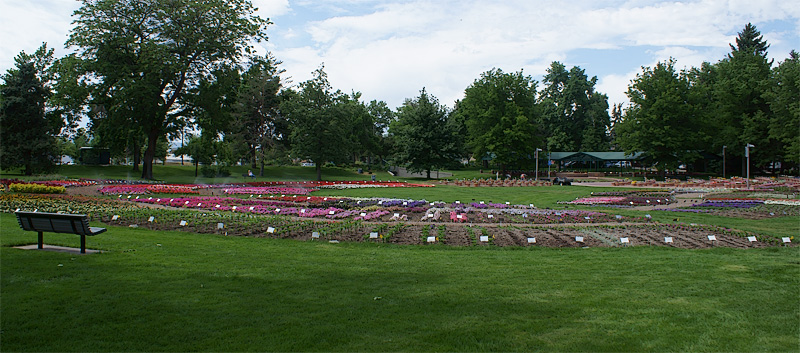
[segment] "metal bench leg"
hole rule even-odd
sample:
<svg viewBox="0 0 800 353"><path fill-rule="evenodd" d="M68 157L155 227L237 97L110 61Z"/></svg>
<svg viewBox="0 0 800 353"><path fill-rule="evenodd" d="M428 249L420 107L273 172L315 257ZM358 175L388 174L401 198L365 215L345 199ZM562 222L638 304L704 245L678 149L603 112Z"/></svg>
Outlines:
<svg viewBox="0 0 800 353"><path fill-rule="evenodd" d="M83 234L81 234L81 251L79 252L83 253L81 254L86 253L85 241L85 237L87 237Z"/></svg>
<svg viewBox="0 0 800 353"><path fill-rule="evenodd" d="M39 231L38 234L38 249L43 249L43 232Z"/></svg>

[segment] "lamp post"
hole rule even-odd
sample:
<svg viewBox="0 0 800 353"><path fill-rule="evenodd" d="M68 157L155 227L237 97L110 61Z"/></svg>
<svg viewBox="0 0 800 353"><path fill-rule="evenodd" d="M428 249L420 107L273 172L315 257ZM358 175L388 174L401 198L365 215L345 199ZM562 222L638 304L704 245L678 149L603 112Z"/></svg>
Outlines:
<svg viewBox="0 0 800 353"><path fill-rule="evenodd" d="M551 181L553 180L550 180L551 176L551 161L552 161L551 157L551 153L552 152L548 151L548 162L547 160L548 168L548 172L547 179Z"/></svg>
<svg viewBox="0 0 800 353"><path fill-rule="evenodd" d="M726 147L728 146L724 146L722 147L723 161L723 166L722 170L723 174L723 179L725 179L725 167Z"/></svg>
<svg viewBox="0 0 800 353"><path fill-rule="evenodd" d="M747 176L746 174L747 182L747 189L750 189L750 156L749 149L756 147L753 145L748 143L745 147L745 155L747 159L747 168L746 166L747 172Z"/></svg>
<svg viewBox="0 0 800 353"><path fill-rule="evenodd" d="M536 164L535 173L535 180L538 181L538 169L539 163L538 152L543 150L539 148L536 148L535 153Z"/></svg>

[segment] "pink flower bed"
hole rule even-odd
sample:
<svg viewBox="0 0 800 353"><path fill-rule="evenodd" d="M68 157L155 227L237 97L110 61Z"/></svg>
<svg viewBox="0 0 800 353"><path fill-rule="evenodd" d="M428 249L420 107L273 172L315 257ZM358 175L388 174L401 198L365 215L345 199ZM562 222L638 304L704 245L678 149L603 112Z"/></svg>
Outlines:
<svg viewBox="0 0 800 353"><path fill-rule="evenodd" d="M224 193L229 194L279 194L302 195L306 195L313 191L317 190L313 188L283 187L238 187L234 188L224 189Z"/></svg>
<svg viewBox="0 0 800 353"><path fill-rule="evenodd" d="M626 197L620 197L613 196L609 197L593 197L581 198L568 203L575 204L587 205L608 204L618 204L623 202Z"/></svg>

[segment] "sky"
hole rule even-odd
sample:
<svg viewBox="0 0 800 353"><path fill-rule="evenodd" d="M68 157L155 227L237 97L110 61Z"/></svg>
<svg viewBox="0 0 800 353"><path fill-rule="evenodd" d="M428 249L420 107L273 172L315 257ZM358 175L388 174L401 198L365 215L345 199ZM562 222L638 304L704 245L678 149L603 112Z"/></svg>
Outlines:
<svg viewBox="0 0 800 353"><path fill-rule="evenodd" d="M267 29L268 41L257 44L259 53L270 52L279 60L294 84L310 79L312 72L323 64L332 86L345 92L361 92L364 101L383 100L392 108L400 106L404 100L417 97L422 87L449 108L463 96L464 90L485 72L494 68L509 72L522 71L539 82L537 88L542 89L542 78L553 60L570 67L579 66L590 77L597 76L596 90L609 96L609 105L628 102L625 92L630 82L643 68L674 57L679 69L699 66L703 61L716 62L730 52L729 46L748 22L754 24L770 45L767 53L777 63L786 59L792 49L800 51L800 2L781 0L616 1L582 0L565 1L539 0L251 0L258 9L258 15L274 22ZM56 50L56 56L63 56L73 51L63 47L71 29L72 13L81 3L70 0L0 0L0 72L4 73L13 66L13 59L21 50L31 54L44 42Z"/></svg>

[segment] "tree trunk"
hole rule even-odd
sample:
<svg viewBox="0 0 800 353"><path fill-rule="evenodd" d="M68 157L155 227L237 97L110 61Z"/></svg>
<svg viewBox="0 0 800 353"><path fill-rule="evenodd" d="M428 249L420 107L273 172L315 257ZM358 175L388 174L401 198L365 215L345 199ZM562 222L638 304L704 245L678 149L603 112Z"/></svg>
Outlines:
<svg viewBox="0 0 800 353"><path fill-rule="evenodd" d="M427 176L426 177L427 179L431 179L431 171L432 170L428 169L426 171Z"/></svg>
<svg viewBox="0 0 800 353"><path fill-rule="evenodd" d="M253 169L257 168L257 150L254 144L253 147L251 149L252 154L251 169ZM263 169L262 167L262 171L263 173Z"/></svg>
<svg viewBox="0 0 800 353"><path fill-rule="evenodd" d="M24 171L24 175L28 176L32 176L33 172L33 166L31 153L27 153L28 157L26 159Z"/></svg>
<svg viewBox="0 0 800 353"><path fill-rule="evenodd" d="M155 129L148 132L148 143L147 148L145 152L143 160L142 177L144 179L153 180L153 162L155 155L156 144L158 139L159 131Z"/></svg>
<svg viewBox="0 0 800 353"><path fill-rule="evenodd" d="M321 176L321 165L319 163L315 163L317 176L317 181L322 181Z"/></svg>
<svg viewBox="0 0 800 353"><path fill-rule="evenodd" d="M138 139L134 139L131 154L132 152L133 162L133 167L132 171L135 172L139 172L140 156L140 147L138 143Z"/></svg>
<svg viewBox="0 0 800 353"><path fill-rule="evenodd" d="M194 162L195 168L195 176L197 179L198 175L199 163L196 159Z"/></svg>

